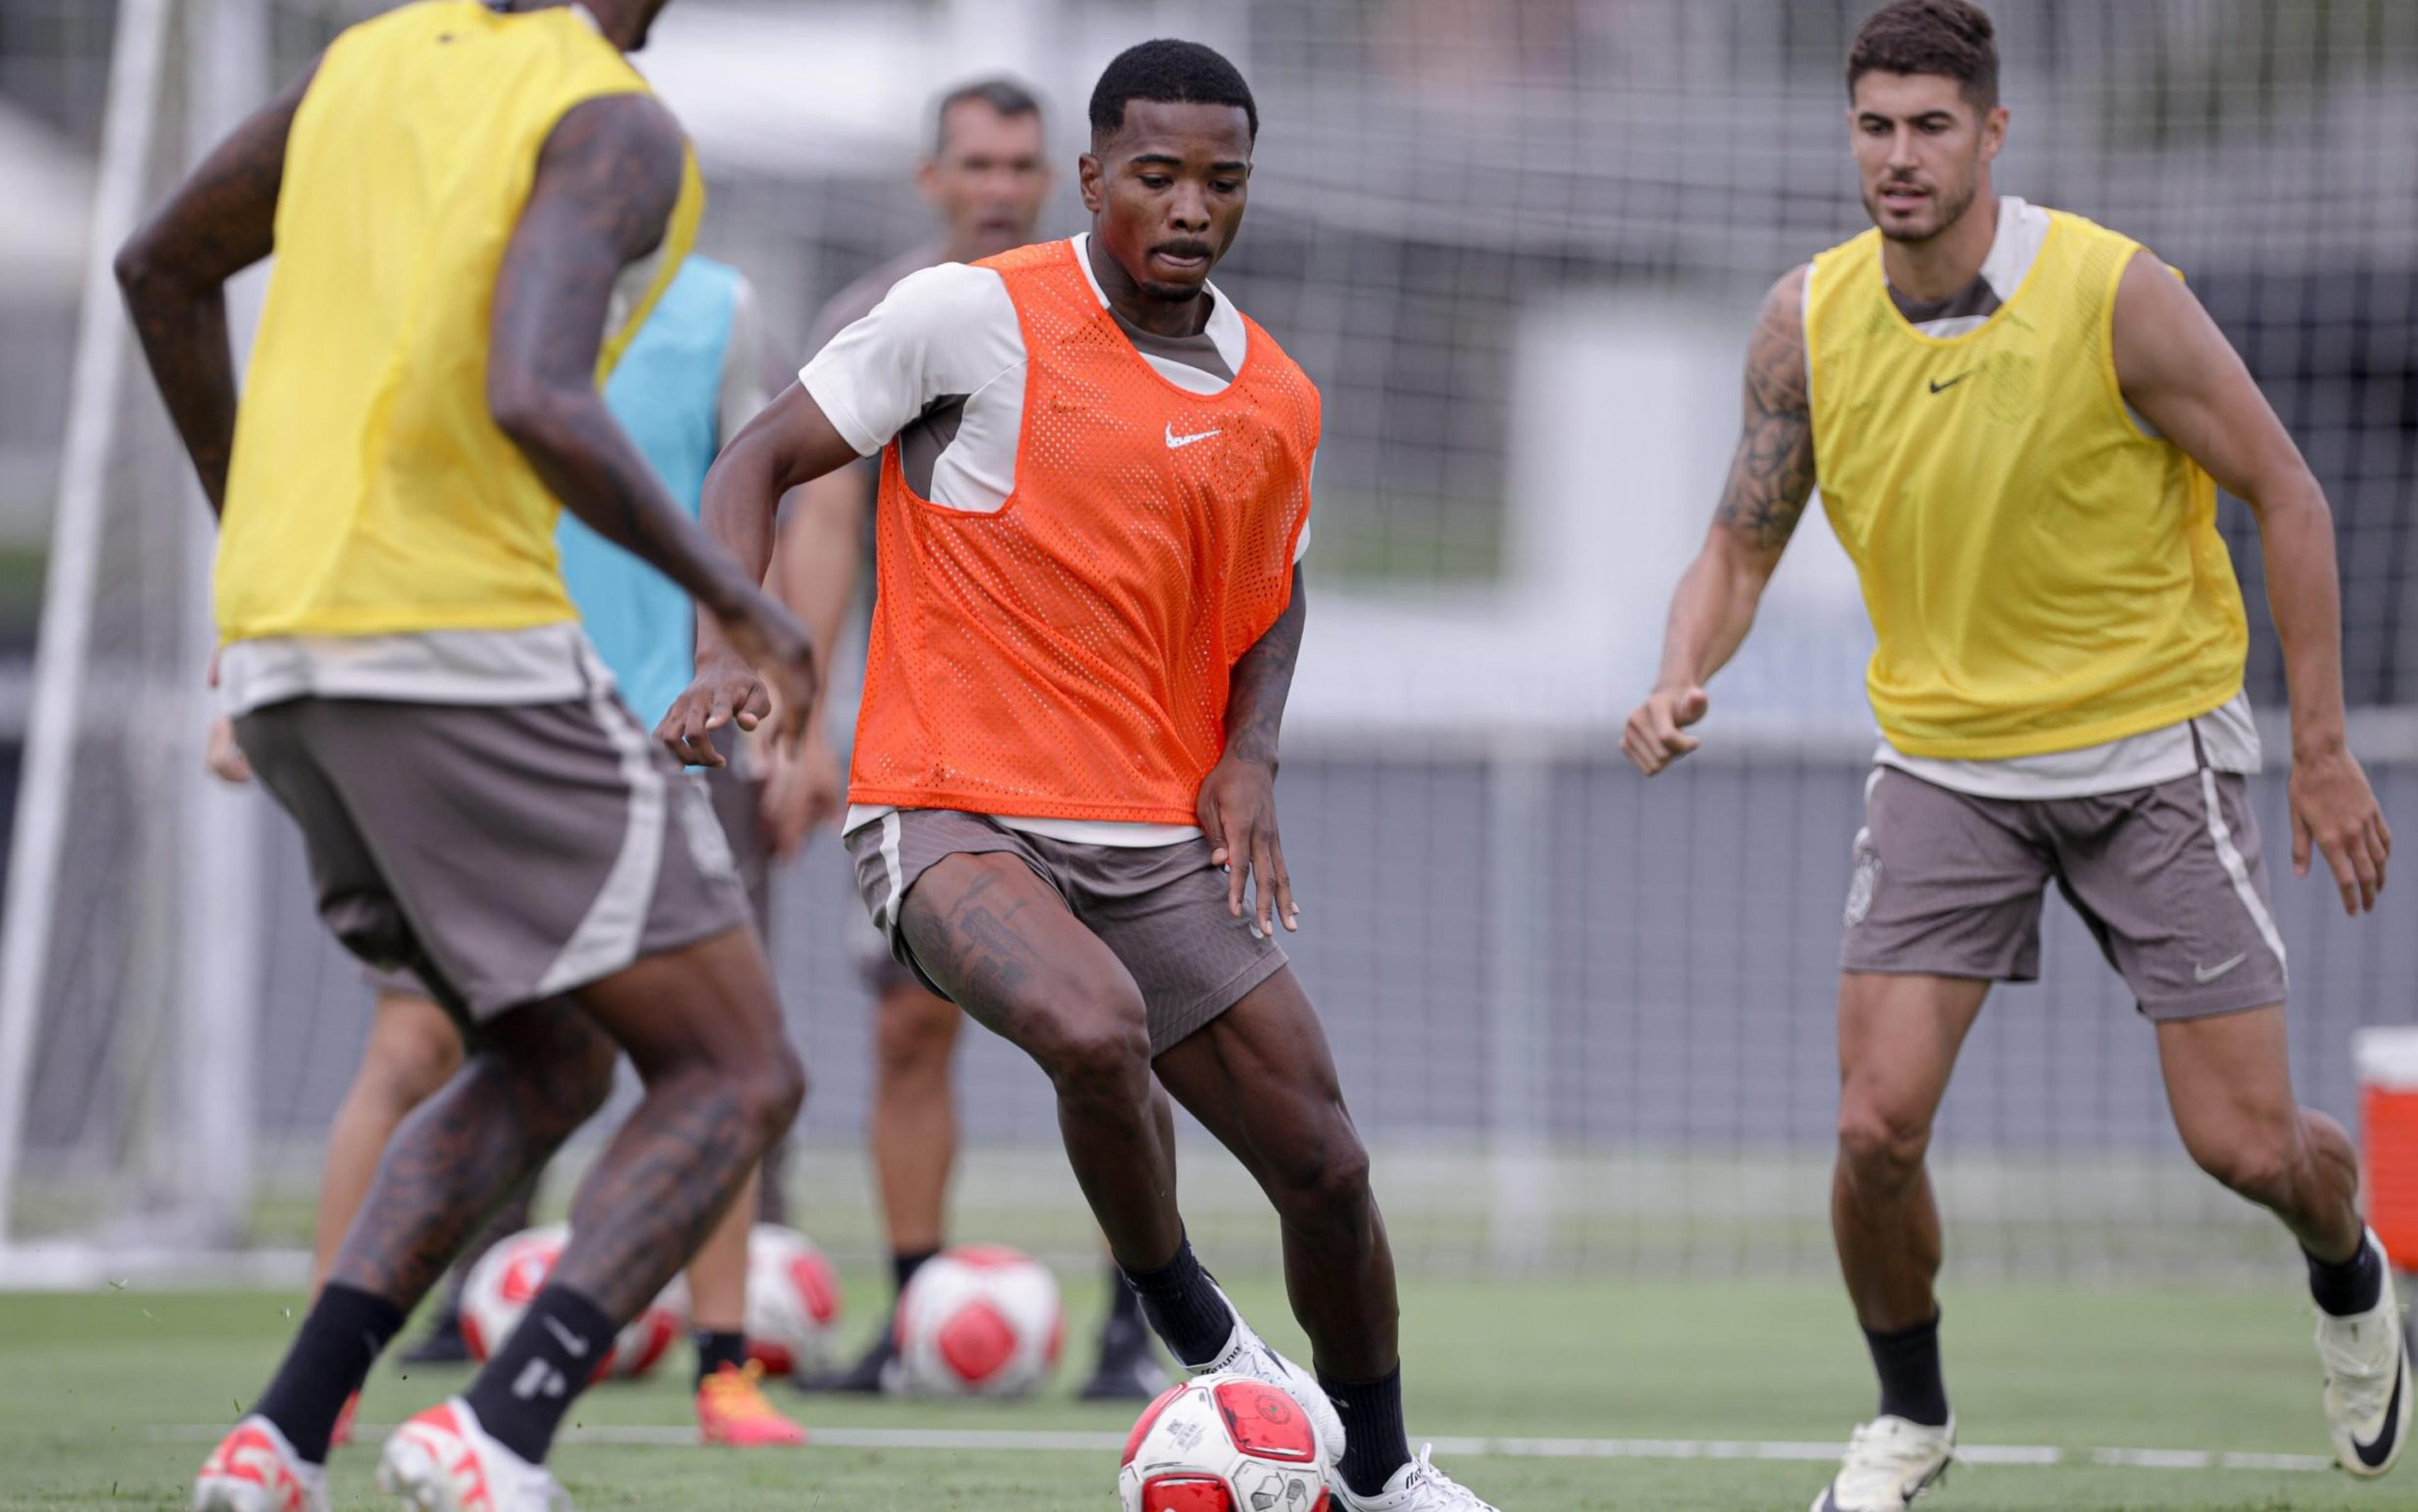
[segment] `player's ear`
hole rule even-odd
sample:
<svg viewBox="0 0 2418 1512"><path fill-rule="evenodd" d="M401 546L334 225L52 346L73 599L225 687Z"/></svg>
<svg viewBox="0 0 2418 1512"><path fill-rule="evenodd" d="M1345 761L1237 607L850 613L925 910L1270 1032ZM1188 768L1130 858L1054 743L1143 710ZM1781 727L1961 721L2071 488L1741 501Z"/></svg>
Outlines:
<svg viewBox="0 0 2418 1512"><path fill-rule="evenodd" d="M938 182L939 165L936 159L926 157L919 160L916 174L916 178L919 190L927 200L937 200L939 190Z"/></svg>
<svg viewBox="0 0 2418 1512"><path fill-rule="evenodd" d="M1982 127L1982 153L1984 163L1992 162L2003 147L2010 116L2008 107L2000 103L1993 107L1984 116Z"/></svg>
<svg viewBox="0 0 2418 1512"><path fill-rule="evenodd" d="M1079 179L1083 205L1088 212L1097 214L1101 210L1105 188L1106 169L1095 154L1087 151L1079 159Z"/></svg>

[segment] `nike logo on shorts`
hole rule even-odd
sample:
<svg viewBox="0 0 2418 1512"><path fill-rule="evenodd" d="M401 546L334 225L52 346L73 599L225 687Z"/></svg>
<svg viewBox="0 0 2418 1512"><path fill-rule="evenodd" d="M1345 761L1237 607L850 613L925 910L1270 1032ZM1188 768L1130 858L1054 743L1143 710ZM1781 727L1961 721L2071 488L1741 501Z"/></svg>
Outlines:
<svg viewBox="0 0 2418 1512"><path fill-rule="evenodd" d="M1220 430L1214 429L1201 433L1180 435L1173 432L1171 422L1168 423L1165 434L1166 446L1171 450L1180 449L1222 434Z"/></svg>
<svg viewBox="0 0 2418 1512"><path fill-rule="evenodd" d="M2196 984L2204 985L2222 977L2245 960L2248 953L2244 951L2212 968L2195 966L2194 973Z"/></svg>

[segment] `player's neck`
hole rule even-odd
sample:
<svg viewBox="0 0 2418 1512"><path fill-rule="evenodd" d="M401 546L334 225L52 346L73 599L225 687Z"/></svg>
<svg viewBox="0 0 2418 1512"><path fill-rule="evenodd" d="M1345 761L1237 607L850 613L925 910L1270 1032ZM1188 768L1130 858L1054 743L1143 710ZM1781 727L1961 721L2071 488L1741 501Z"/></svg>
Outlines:
<svg viewBox="0 0 2418 1512"><path fill-rule="evenodd" d="M1096 231L1085 240L1085 253L1094 276L1113 313L1130 326L1155 336L1181 337L1199 335L1205 328L1212 304L1205 285L1187 299L1177 301L1157 300L1144 292L1110 252Z"/></svg>
<svg viewBox="0 0 2418 1512"><path fill-rule="evenodd" d="M626 53L635 43L637 34L635 8L625 0L504 0L501 8L508 12L520 13L568 7L583 10L596 23L600 31L619 49Z"/></svg>
<svg viewBox="0 0 2418 1512"><path fill-rule="evenodd" d="M1964 214L1936 235L1921 242L1883 241L1883 267L1890 287L1906 298L1928 302L1954 298L1980 277L1997 237L1999 202L1985 181Z"/></svg>

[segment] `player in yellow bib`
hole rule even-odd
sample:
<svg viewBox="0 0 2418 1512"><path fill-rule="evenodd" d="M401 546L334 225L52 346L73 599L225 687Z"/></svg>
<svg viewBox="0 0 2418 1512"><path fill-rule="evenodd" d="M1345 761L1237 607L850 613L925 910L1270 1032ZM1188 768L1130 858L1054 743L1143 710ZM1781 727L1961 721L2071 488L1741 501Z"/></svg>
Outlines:
<svg viewBox="0 0 2418 1512"><path fill-rule="evenodd" d="M522 1320L465 1394L405 1423L381 1452L379 1486L422 1512L549 1512L561 1493L543 1463L565 1411L612 1351L618 1332L697 1248L803 1096L803 1080L733 861L700 788L649 741L578 627L557 557L561 507L684 588L780 686L783 737L795 739L815 694L807 634L695 526L614 420L597 387L686 255L703 193L684 140L627 61L666 0L417 0L344 32L307 77L216 148L120 253L118 270L152 370L222 527L215 585L222 696L250 766L302 830L323 918L371 966L409 968L464 1025L467 1062L397 1131L284 1363L196 1478L196 1512L325 1512L325 1461L339 1408L460 1245L608 1096L619 1054L631 1057L646 1093L590 1169L573 1206L573 1237ZM224 282L276 253L241 405L225 333Z"/></svg>
<svg viewBox="0 0 2418 1512"><path fill-rule="evenodd" d="M2374 907L2391 840L2364 772L2345 748L2337 576L2330 513L2319 487L2242 362L2179 277L2119 233L1993 191L1990 169L2007 132L1991 21L1967 0L1897 0L1866 22L1848 58L1849 125L1871 230L1784 276L1768 297L1746 365L1744 428L1715 524L1675 594L1658 685L1628 721L1623 749L1649 777L1696 747L1707 680L1735 652L1814 489L1858 573L1877 641L1867 681L1881 737L1847 895L1839 1013L1843 1087L1831 1214L1843 1271L1881 1382L1879 1413L1857 1430L1815 1512L1898 1512L1945 1470L1953 1443L1934 1287L1943 1242L1923 1153L1959 1048L1994 981L2036 977L2041 899L2053 879L2074 904L2154 1026L2175 1123L2202 1168L2282 1219L2307 1253L2329 1425L2344 1468L2364 1477L2391 1468L2409 1425L2408 1360L2385 1254L2359 1218L2354 1148L2332 1119L2295 1106L2286 1049L2284 960L2245 789L2260 756L2242 686L2246 636L2242 597L2213 516L2220 483L2257 515L2290 690L2295 871L2322 851L2351 913Z"/></svg>

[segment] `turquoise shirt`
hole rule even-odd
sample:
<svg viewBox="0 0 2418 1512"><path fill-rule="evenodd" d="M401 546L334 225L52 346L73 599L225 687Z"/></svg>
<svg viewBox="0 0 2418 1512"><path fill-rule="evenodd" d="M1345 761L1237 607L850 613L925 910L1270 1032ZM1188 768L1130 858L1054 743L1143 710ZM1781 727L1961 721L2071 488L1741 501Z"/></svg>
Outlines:
<svg viewBox="0 0 2418 1512"><path fill-rule="evenodd" d="M604 390L606 403L676 500L695 518L699 512L703 481L719 449L722 388L742 278L736 269L699 256L690 256L617 365ZM589 635L634 712L651 729L693 679L695 608L686 593L649 564L602 537L565 511L557 534L563 578Z"/></svg>

